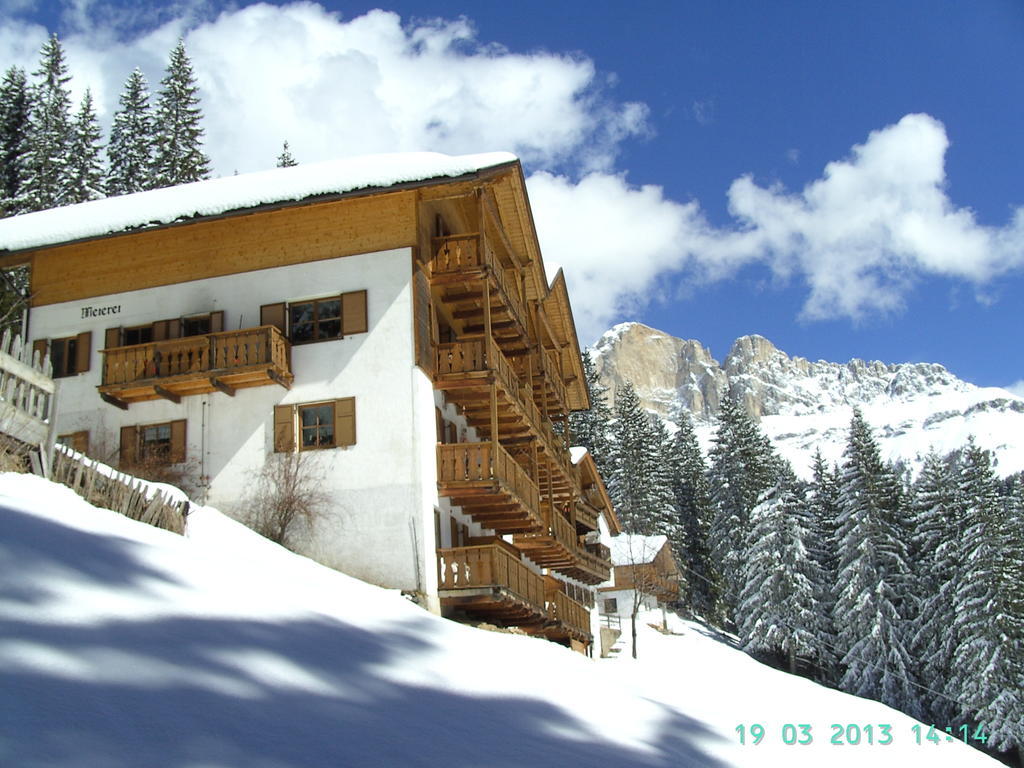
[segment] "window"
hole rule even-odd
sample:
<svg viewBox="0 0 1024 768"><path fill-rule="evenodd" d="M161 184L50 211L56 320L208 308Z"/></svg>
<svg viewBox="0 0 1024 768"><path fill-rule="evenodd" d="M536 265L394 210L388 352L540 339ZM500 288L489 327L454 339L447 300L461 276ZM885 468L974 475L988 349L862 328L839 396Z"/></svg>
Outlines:
<svg viewBox="0 0 1024 768"><path fill-rule="evenodd" d="M166 465L184 462L186 458L186 420L182 420L146 425L125 426L121 428L120 461L122 467L139 464L150 465Z"/></svg>
<svg viewBox="0 0 1024 768"><path fill-rule="evenodd" d="M153 325L146 325L127 328L123 328L123 340L118 340L117 344L127 346L149 343L153 340Z"/></svg>
<svg viewBox="0 0 1024 768"><path fill-rule="evenodd" d="M335 432L334 428L335 414L335 406L333 402L322 404L304 406L298 407L301 435L300 449L304 450L316 448L326 448L335 447Z"/></svg>
<svg viewBox="0 0 1024 768"><path fill-rule="evenodd" d="M341 337L341 297L332 298L288 305L291 341L298 344Z"/></svg>
<svg viewBox="0 0 1024 768"><path fill-rule="evenodd" d="M356 443L355 408L355 399L350 397L334 400L300 404L276 406L274 412L274 452L289 452L297 450L312 450L351 446Z"/></svg>
<svg viewBox="0 0 1024 768"><path fill-rule="evenodd" d="M114 327L106 330L105 341L106 348L144 344L183 337L203 335L224 331L224 312L221 310L205 314L161 320L146 324L127 327Z"/></svg>
<svg viewBox="0 0 1024 768"><path fill-rule="evenodd" d="M34 343L34 350L41 359L49 352L53 378L67 377L88 371L90 366L91 350L91 332L84 332L75 336L47 340L42 338Z"/></svg>
<svg viewBox="0 0 1024 768"><path fill-rule="evenodd" d="M85 430L77 432L57 435L56 442L80 453L87 454L89 446L89 434L88 430Z"/></svg>
<svg viewBox="0 0 1024 768"><path fill-rule="evenodd" d="M603 608L602 612L606 614L615 614L618 612L617 605L617 598L611 598L603 600Z"/></svg>
<svg viewBox="0 0 1024 768"><path fill-rule="evenodd" d="M288 336L293 344L304 344L343 338L349 335L368 332L367 305L367 292L363 290L323 298L265 305L261 306L261 325L272 325Z"/></svg>

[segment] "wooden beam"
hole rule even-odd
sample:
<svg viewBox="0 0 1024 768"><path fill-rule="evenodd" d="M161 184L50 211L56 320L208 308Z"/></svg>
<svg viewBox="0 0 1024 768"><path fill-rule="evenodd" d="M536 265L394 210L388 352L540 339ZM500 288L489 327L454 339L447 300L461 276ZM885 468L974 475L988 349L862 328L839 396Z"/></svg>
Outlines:
<svg viewBox="0 0 1024 768"><path fill-rule="evenodd" d="M276 370L272 368L267 368L267 376L273 381L287 390L290 390L291 384L287 380L280 376Z"/></svg>
<svg viewBox="0 0 1024 768"><path fill-rule="evenodd" d="M181 396L173 393L158 385L154 385L154 392L160 397L179 405L181 401Z"/></svg>
<svg viewBox="0 0 1024 768"><path fill-rule="evenodd" d="M236 389L226 384L216 377L210 377L209 381L212 386L219 391L231 397L235 396Z"/></svg>
<svg viewBox="0 0 1024 768"><path fill-rule="evenodd" d="M100 396L103 401L120 409L127 411L129 407L128 403L109 394L100 392Z"/></svg>

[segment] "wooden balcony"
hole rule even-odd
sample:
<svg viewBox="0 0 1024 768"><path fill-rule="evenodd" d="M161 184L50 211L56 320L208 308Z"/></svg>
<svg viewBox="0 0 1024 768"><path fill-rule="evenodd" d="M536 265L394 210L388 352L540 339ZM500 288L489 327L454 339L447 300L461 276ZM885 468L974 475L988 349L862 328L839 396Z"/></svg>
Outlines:
<svg viewBox="0 0 1024 768"><path fill-rule="evenodd" d="M449 400L459 405L463 410L469 423L483 439L491 439L490 386L496 385L499 428L502 440L525 441L538 432L542 418L527 388L521 381L503 353L493 341L475 339L437 345L436 349L435 372L435 388L445 391Z"/></svg>
<svg viewBox="0 0 1024 768"><path fill-rule="evenodd" d="M439 287L441 300L450 306L453 318L464 324L463 333L483 332L484 328L484 292L480 284L487 283L486 296L491 305L492 331L500 345L513 345L523 348L527 333L525 302L516 268L510 264L503 264L494 249L478 233L433 238L433 255L430 265L430 278L432 286Z"/></svg>
<svg viewBox="0 0 1024 768"><path fill-rule="evenodd" d="M269 325L244 330L221 332L101 350L104 356L102 382L98 389L104 399L120 407L136 402L164 398L179 403L181 397L220 391L233 396L236 389L277 384L288 389L294 377L290 369L289 343L277 328Z"/></svg>
<svg viewBox="0 0 1024 768"><path fill-rule="evenodd" d="M540 494L537 486L524 470L498 442L443 444L437 445L438 485L440 494L450 498L452 504L459 506L478 523L500 534L534 532L544 524L540 512Z"/></svg>
<svg viewBox="0 0 1024 768"><path fill-rule="evenodd" d="M590 612L585 606L570 597L561 590L549 592L547 604L549 624L543 630L544 635L552 640L562 640L573 639L588 645L592 639L590 624Z"/></svg>
<svg viewBox="0 0 1024 768"><path fill-rule="evenodd" d="M548 516L552 524L545 526L540 532L514 535L513 543L527 557L539 566L559 570L575 567L577 538L573 525L560 513L555 510L548 510Z"/></svg>
<svg viewBox="0 0 1024 768"><path fill-rule="evenodd" d="M439 596L445 612L503 625L526 626L543 624L547 617L544 577L532 571L521 561L513 548L503 541L483 545L438 549L437 554L439 573Z"/></svg>
<svg viewBox="0 0 1024 768"><path fill-rule="evenodd" d="M574 552L575 556L574 564L568 567L560 570L567 575L586 584L597 584L611 579L612 566L610 560L610 552L606 546L599 544L584 544L580 543Z"/></svg>

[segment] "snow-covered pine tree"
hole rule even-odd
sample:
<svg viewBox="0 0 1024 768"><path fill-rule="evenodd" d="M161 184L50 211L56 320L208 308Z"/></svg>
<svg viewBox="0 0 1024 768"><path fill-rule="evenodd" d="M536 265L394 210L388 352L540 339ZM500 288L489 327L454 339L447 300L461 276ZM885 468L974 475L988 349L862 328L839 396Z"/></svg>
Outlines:
<svg viewBox="0 0 1024 768"><path fill-rule="evenodd" d="M144 191L153 187L153 157L154 151L153 118L149 100L148 84L142 72L137 67L130 75L119 98L120 109L114 114L108 147L109 169L106 184L107 193L112 196Z"/></svg>
<svg viewBox="0 0 1024 768"><path fill-rule="evenodd" d="M297 165L298 163L292 154L290 150L288 141L286 139L283 143L282 151L278 156L276 162L276 167L292 167Z"/></svg>
<svg viewBox="0 0 1024 768"><path fill-rule="evenodd" d="M657 522L667 508L671 508L674 501L660 462L660 445L649 415L642 407L632 386L627 382L617 394L615 405L615 420L612 426L614 439L611 467L608 477L608 489L623 527L628 533L657 534Z"/></svg>
<svg viewBox="0 0 1024 768"><path fill-rule="evenodd" d="M727 614L731 615L736 606L735 602L743 586L742 559L748 531L750 512L758 504L760 495L778 482L780 463L768 439L742 407L723 394L719 415L719 423L710 453L711 465L708 477L714 512L709 532L709 546L713 562L722 577L723 589L722 599Z"/></svg>
<svg viewBox="0 0 1024 768"><path fill-rule="evenodd" d="M42 47L40 69L32 74L39 80L31 87L30 127L27 150L25 154L25 176L23 181L20 210L33 211L64 205L69 185L69 156L72 136L71 119L71 97L67 85L70 80L63 49L58 38L54 33Z"/></svg>
<svg viewBox="0 0 1024 768"><path fill-rule="evenodd" d="M838 566L837 523L839 515L839 472L837 467L828 467L819 450L816 450L812 465L812 479L807 499L807 509L809 524L807 543L808 554L816 564L819 581L816 585L816 594L823 622L819 629L818 644L822 651L818 658L819 670L823 681L830 684L837 682L839 673L834 652L836 637L834 614Z"/></svg>
<svg viewBox="0 0 1024 768"><path fill-rule="evenodd" d="M915 716L921 712L913 660L909 649L912 627L906 613L905 600L912 576L908 561L902 494L892 469L882 462L877 444L861 413L855 409L844 455L840 490L839 545L839 569L835 613L837 644L844 670L840 683L842 690L876 700Z"/></svg>
<svg viewBox="0 0 1024 768"><path fill-rule="evenodd" d="M77 203L104 197L103 187L104 173L100 158L101 150L101 135L94 108L90 89L87 89L72 128L71 151L69 159L69 186L66 196L66 203Z"/></svg>
<svg viewBox="0 0 1024 768"><path fill-rule="evenodd" d="M675 554L686 579L686 594L682 596L694 613L714 623L722 623L719 609L720 577L712 565L707 538L712 515L711 499L706 475L707 468L699 447L689 411L681 410L674 419L679 427L672 439L665 462L671 471L671 485L675 499L675 506L682 529L682 550Z"/></svg>
<svg viewBox="0 0 1024 768"><path fill-rule="evenodd" d="M586 447L592 456L603 478L607 480L610 475L611 446L609 436L611 431L612 413L608 403L607 388L601 384L589 349L583 352L582 358L586 385L590 403L590 409L571 412L569 418L570 431L574 444Z"/></svg>
<svg viewBox="0 0 1024 768"><path fill-rule="evenodd" d="M648 415L650 421L656 454L654 468L655 475L651 478L657 485L660 497L664 499L664 503L653 511L653 533L666 535L677 563L686 548L685 531L676 504L676 498L673 488L675 458L674 453L674 442L664 422L657 416ZM683 575L684 580L689 579L685 571Z"/></svg>
<svg viewBox="0 0 1024 768"><path fill-rule="evenodd" d="M12 215L20 212L22 187L26 171L25 166L30 126L30 114L31 98L24 69L13 66L6 71L0 87L0 175L0 215Z"/></svg>
<svg viewBox="0 0 1024 768"><path fill-rule="evenodd" d="M955 629L955 594L961 571L959 556L960 520L957 485L950 463L931 452L925 459L920 473L912 488L911 515L914 530L913 545L914 593L920 605L914 625L913 655L920 660L919 674L922 684L934 690L945 691L953 666L953 656L957 646L957 635ZM922 698L929 721L939 723L953 723L958 713L954 699L930 695Z"/></svg>
<svg viewBox="0 0 1024 768"><path fill-rule="evenodd" d="M1024 481L1010 485L1004 500L1006 520L1004 548L998 578L1001 589L1002 624L1004 640L998 667L1003 688L991 702L979 712L978 719L989 726L989 746L1002 751L1016 750L1018 762L1024 767L1024 590L1020 589L1024 581Z"/></svg>
<svg viewBox="0 0 1024 768"><path fill-rule="evenodd" d="M203 130L201 126L202 114L199 104L198 90L190 61L183 40L181 38L171 53L168 66L159 91L155 118L154 185L161 188L210 178L209 159L202 151Z"/></svg>
<svg viewBox="0 0 1024 768"><path fill-rule="evenodd" d="M959 696L964 720L984 723L993 747L1003 749L1024 744L1024 689L1021 685L1022 651L1024 644L1024 617L1021 613L1020 581L1022 552L1019 529L1013 530L1011 526L1019 520L1013 505L1000 496L990 453L980 448L972 440L962 452L959 493L962 507L962 531L959 554L962 570L955 594L955 628L958 644L954 654L951 689Z"/></svg>
<svg viewBox="0 0 1024 768"><path fill-rule="evenodd" d="M739 597L737 624L745 650L752 653L767 652L787 660L790 673L796 673L797 658L812 660L820 666L822 657L831 653L819 643L826 630L827 621L819 603L820 576L818 564L808 551L807 541L811 533L811 521L803 489L790 468L782 469L779 483L764 495L763 500L752 512L743 561L743 586Z"/></svg>

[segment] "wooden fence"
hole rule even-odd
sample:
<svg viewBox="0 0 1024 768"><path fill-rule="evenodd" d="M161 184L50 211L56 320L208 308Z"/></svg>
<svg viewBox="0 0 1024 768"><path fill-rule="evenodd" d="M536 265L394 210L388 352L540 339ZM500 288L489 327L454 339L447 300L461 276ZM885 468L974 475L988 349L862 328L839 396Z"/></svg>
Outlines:
<svg viewBox="0 0 1024 768"><path fill-rule="evenodd" d="M151 491L145 482L106 467L101 470L95 463L62 446L56 446L51 479L66 485L91 504L118 512L132 519L180 534L184 534L186 518L189 510L189 501L174 501L160 491Z"/></svg>

